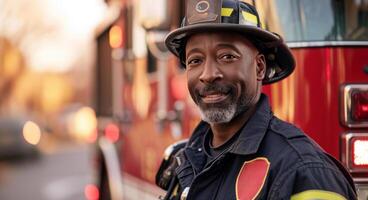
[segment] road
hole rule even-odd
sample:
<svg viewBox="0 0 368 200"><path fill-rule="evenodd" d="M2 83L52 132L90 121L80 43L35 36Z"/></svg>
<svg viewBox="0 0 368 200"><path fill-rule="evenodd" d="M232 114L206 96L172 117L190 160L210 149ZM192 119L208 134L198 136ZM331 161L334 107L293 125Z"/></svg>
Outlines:
<svg viewBox="0 0 368 200"><path fill-rule="evenodd" d="M22 161L0 162L0 199L5 200L81 200L85 199L84 194L84 190L85 186L93 181L93 168L92 170L93 151L92 147L85 145L70 144L66 145L63 145L51 151L45 152L37 159Z"/></svg>

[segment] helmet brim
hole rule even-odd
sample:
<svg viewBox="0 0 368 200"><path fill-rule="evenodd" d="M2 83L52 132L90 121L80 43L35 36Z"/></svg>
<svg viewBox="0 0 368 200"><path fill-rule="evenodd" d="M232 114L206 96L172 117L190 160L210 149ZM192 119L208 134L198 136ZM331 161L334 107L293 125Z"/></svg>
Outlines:
<svg viewBox="0 0 368 200"><path fill-rule="evenodd" d="M227 24L223 23L219 24L209 23L203 23L199 24L196 24L179 28L171 32L167 35L165 39L165 43L168 49L175 55L180 58L180 50L185 48L185 44L183 41L187 40L190 36L197 33L210 32L232 32L240 34L251 40L257 39L257 42L266 43L274 43L278 44L276 48L277 48L275 55L275 61L281 70L276 76L270 78L266 77L265 78L262 83L264 84L269 84L283 79L290 75L293 71L295 67L295 61L292 55L290 50L287 46L278 35L275 34L255 26L235 24Z"/></svg>

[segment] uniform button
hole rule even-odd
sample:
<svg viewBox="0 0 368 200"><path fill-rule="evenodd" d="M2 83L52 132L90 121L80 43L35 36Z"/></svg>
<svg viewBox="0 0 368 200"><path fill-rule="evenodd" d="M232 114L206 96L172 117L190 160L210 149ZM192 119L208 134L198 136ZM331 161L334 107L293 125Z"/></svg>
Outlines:
<svg viewBox="0 0 368 200"><path fill-rule="evenodd" d="M201 152L202 150L202 148L198 148L198 151Z"/></svg>

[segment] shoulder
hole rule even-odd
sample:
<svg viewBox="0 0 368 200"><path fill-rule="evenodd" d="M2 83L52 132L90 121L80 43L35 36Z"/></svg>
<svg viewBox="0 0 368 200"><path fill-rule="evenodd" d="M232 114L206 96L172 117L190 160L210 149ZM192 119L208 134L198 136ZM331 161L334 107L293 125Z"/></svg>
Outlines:
<svg viewBox="0 0 368 200"><path fill-rule="evenodd" d="M268 151L278 152L275 157L274 161L278 162L282 162L284 166L291 170L291 169L302 168L303 166L307 166L318 165L335 170L340 171L339 167L335 163L335 162L313 139L308 136L300 129L294 125L274 117L270 123L269 129L264 140L264 148L269 149Z"/></svg>
<svg viewBox="0 0 368 200"><path fill-rule="evenodd" d="M300 129L291 124L274 117L271 121L268 132L265 138L264 145L267 150L267 146L274 145L268 149L273 165L271 171L273 177L271 195L280 197L284 195L288 196L313 189L332 192L349 198L347 199L354 199L354 185L350 183L351 178L344 169L336 165L334 158L331 157ZM271 153L271 148L273 149Z"/></svg>
<svg viewBox="0 0 368 200"><path fill-rule="evenodd" d="M263 147L269 152L278 152L276 158L281 159L286 159L286 161L290 161L294 166L296 163L305 164L311 162L325 163L330 160L325 154L324 150L315 142L309 137L300 129L294 125L287 122L281 120L276 117L273 117L270 122L270 124L266 135L264 139L264 143Z"/></svg>

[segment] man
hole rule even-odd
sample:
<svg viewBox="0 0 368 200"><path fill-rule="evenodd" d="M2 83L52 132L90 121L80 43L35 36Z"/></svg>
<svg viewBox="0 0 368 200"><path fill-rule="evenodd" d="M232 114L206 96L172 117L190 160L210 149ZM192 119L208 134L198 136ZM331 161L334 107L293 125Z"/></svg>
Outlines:
<svg viewBox="0 0 368 200"><path fill-rule="evenodd" d="M201 200L214 199L290 199L294 200L321 199L356 199L354 184L349 174L337 161L322 150L298 128L279 119L272 114L266 95L261 93L262 84L269 84L280 80L291 74L295 64L294 59L287 46L278 35L262 29L257 11L249 4L236 0L187 0L186 5L186 16L181 27L168 35L165 42L167 46L180 60L186 70L190 95L199 108L202 119L183 150L176 154L175 179L178 180L174 190L168 195L169 199L197 199Z"/></svg>

